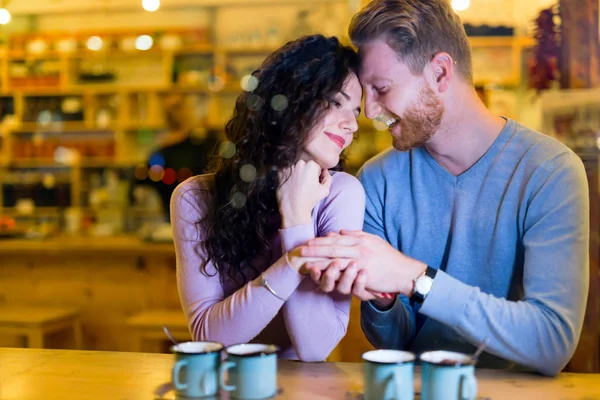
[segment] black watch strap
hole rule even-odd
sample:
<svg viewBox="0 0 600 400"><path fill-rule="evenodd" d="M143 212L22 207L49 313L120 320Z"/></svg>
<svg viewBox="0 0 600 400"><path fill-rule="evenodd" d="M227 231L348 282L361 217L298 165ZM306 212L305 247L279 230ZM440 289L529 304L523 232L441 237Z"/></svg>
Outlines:
<svg viewBox="0 0 600 400"><path fill-rule="evenodd" d="M412 295L411 298L411 303L414 302L419 303L417 304L422 304L424 300L425 299L423 295L414 290ZM432 279L434 279L437 273L437 269L432 268L428 265L424 274Z"/></svg>

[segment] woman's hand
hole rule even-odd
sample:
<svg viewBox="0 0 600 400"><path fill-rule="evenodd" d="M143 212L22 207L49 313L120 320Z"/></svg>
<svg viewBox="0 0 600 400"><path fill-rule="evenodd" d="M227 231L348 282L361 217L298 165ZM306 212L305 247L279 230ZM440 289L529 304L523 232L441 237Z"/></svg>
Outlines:
<svg viewBox="0 0 600 400"><path fill-rule="evenodd" d="M288 169L280 173L280 177L281 183L277 191L277 198L279 210L282 220L282 228L286 228L298 225L312 223L312 211L318 202L329 194L331 183L331 176L327 170L323 170L316 162L300 160L294 165Z"/></svg>

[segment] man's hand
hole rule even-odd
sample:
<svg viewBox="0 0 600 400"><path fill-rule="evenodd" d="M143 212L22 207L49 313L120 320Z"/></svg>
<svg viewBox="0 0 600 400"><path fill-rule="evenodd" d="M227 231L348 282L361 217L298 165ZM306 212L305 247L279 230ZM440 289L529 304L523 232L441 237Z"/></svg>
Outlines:
<svg viewBox="0 0 600 400"><path fill-rule="evenodd" d="M351 294L362 301L381 300L387 302L388 296L384 294L367 290L365 286L367 279L367 271L363 269L358 268L354 261L350 261L345 268L337 259L333 261L329 260L331 266L323 271L318 268L307 268L313 280L318 284L324 292L328 293L334 290L342 294Z"/></svg>
<svg viewBox="0 0 600 400"><path fill-rule="evenodd" d="M360 231L342 231L340 235L332 234L322 237L311 239L307 245L301 247L301 255L305 257L315 257L332 259L336 261L326 260L308 262L306 267L311 273L313 280L320 282L322 290L329 291L335 289L343 293L354 287L359 270L364 270L364 288L377 298L374 293L400 293L408 296L412 295L414 279L423 274L426 269L426 264L406 256L392 247L389 243L377 236ZM355 263L347 263L347 259ZM348 276L344 277L347 271Z"/></svg>

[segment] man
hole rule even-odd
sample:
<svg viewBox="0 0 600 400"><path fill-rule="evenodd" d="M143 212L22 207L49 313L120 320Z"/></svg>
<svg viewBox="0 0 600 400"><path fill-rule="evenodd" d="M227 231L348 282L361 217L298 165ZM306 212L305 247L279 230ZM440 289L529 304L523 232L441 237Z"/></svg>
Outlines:
<svg viewBox="0 0 600 400"><path fill-rule="evenodd" d="M202 174L209 164L211 155L218 143L218 132L211 129L202 130L202 129L195 130L193 126L197 124L190 100L180 94L173 94L165 97L165 111L167 130L158 149L152 152L147 161L147 167L150 168L154 165L159 165L164 171L171 170L171 177L165 174L163 179L156 181L147 176L144 180L136 180L132 186L140 187L145 186L153 187L159 196L162 204L163 217L165 221L170 222L170 204L171 196L178 184L193 175Z"/></svg>
<svg viewBox="0 0 600 400"><path fill-rule="evenodd" d="M563 144L512 121L492 114L479 99L473 86L470 46L460 20L446 0L374 0L353 18L348 32L361 57L360 79L365 91L366 117L382 119L388 124L394 147L369 161L358 174L367 194L364 232L348 232L312 240L301 249L303 256L328 257L335 260L309 263L312 277L327 291L351 292L362 300L361 325L371 344L381 348L408 349L415 352L438 348L471 353L481 341L489 344L478 365L483 367L532 369L551 376L560 372L574 352L581 332L588 288L589 201L586 174L581 160ZM388 299L376 292L399 294Z"/></svg>

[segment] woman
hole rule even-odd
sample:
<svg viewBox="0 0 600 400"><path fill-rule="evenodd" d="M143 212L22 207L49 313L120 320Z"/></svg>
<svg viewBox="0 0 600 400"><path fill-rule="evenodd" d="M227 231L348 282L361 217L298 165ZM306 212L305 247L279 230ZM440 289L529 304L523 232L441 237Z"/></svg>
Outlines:
<svg viewBox="0 0 600 400"><path fill-rule="evenodd" d="M172 198L171 211L176 252L178 285L181 302L195 340L214 340L227 345L250 342L274 344L281 348L280 357L308 361L323 361L346 333L351 297L339 294L324 294L301 267L306 262L295 249L312 238L345 229L362 230L365 200L363 188L354 177L342 172L328 172L340 167L340 154L351 142L356 131L362 92L356 73L358 62L356 53L333 38L313 35L290 42L269 56L253 75L258 83L254 91L239 94L232 117L226 125L226 138L235 145L235 155L220 159L212 174L193 177L179 185Z"/></svg>

